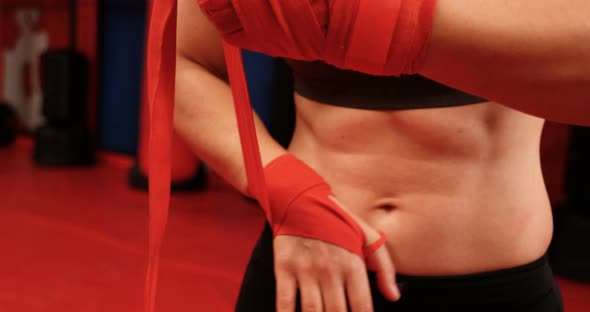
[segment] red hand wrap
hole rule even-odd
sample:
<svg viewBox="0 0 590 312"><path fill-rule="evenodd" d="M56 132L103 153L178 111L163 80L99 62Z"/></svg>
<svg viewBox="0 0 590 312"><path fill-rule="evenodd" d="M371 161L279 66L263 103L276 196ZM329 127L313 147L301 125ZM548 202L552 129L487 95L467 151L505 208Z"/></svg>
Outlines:
<svg viewBox="0 0 590 312"><path fill-rule="evenodd" d="M274 160L263 169L269 195L270 211L265 211L273 229L274 235L293 235L321 240L344 248L364 258L365 254L363 249L365 241L364 233L356 222L329 198L332 194L330 186L312 169L292 155L286 154Z"/></svg>
<svg viewBox="0 0 590 312"><path fill-rule="evenodd" d="M303 60L322 60L341 68L355 70L376 75L390 75L411 74L418 72L422 66L426 55L437 0L270 0L266 1L254 0L199 0L202 9L217 28L227 42L239 47L261 52L274 56Z"/></svg>
<svg viewBox="0 0 590 312"><path fill-rule="evenodd" d="M368 245L369 246L364 247L363 252L365 259L374 253L387 242L387 238L384 232L380 231L379 232L380 236L378 240Z"/></svg>

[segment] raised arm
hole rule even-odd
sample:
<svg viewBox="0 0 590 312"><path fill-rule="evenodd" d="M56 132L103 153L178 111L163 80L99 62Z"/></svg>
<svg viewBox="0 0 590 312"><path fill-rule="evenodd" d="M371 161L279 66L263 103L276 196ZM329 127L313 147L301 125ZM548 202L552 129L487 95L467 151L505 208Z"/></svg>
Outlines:
<svg viewBox="0 0 590 312"><path fill-rule="evenodd" d="M590 0L468 0L464 1L448 0L439 0L435 16L427 58L421 73L430 78L452 86L496 101L516 109L551 120L590 126Z"/></svg>
<svg viewBox="0 0 590 312"><path fill-rule="evenodd" d="M544 118L569 123L590 125L589 105L590 99L590 0L397 0L336 0L280 1L200 0L201 5L225 39L235 45L277 56L303 60L322 60L335 66L377 75L394 75L419 73L446 84Z"/></svg>

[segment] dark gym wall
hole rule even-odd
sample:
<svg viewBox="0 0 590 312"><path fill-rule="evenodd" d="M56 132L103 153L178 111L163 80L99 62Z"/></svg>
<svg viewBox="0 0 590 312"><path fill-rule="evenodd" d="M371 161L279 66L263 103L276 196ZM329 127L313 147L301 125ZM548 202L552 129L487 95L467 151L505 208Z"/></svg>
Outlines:
<svg viewBox="0 0 590 312"><path fill-rule="evenodd" d="M100 62L101 66L100 85L99 133L101 148L107 150L132 154L137 153L141 95L142 71L144 60L144 46L148 4L146 0L105 0L100 2ZM275 60L267 56L255 53L245 52L244 57L253 106L273 133L275 127L270 126L271 117L277 114L272 108L277 102L277 93L283 92L276 86L278 73L275 67Z"/></svg>
<svg viewBox="0 0 590 312"><path fill-rule="evenodd" d="M244 64L246 75L247 73L248 86L252 106L263 121L268 128L272 111L272 106L273 98L275 73L274 61L272 58L265 55L248 51L243 51L243 58Z"/></svg>
<svg viewBox="0 0 590 312"><path fill-rule="evenodd" d="M100 4L101 19L100 24L100 61L101 65L99 119L100 139L101 149L131 154L136 153L138 138L138 122L141 93L141 88L146 22L146 13L147 5L145 0L102 0Z"/></svg>
<svg viewBox="0 0 590 312"><path fill-rule="evenodd" d="M250 93L251 103L254 109L265 124L271 135L280 143L284 146L287 146L291 137L294 125L294 114L293 93L291 73L285 63L280 60L261 54L248 51L243 51L243 57L245 70L248 82L248 88Z"/></svg>

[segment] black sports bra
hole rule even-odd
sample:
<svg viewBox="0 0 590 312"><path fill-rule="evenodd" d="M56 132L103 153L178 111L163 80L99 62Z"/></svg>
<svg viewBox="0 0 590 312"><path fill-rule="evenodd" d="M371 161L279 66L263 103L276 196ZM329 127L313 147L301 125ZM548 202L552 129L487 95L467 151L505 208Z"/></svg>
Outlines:
<svg viewBox="0 0 590 312"><path fill-rule="evenodd" d="M308 62L292 60L284 60L293 71L294 91L304 97L315 101L332 105L353 108L373 110L393 110L444 107L481 103L488 100L477 97L443 85L418 75L408 75L396 77L373 76L358 72L340 69L322 62Z"/></svg>

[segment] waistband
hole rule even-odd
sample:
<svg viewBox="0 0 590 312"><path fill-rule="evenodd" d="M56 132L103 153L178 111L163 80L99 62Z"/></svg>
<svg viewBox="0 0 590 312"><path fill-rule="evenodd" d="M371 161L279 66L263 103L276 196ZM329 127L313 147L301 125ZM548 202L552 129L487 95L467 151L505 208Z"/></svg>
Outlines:
<svg viewBox="0 0 590 312"><path fill-rule="evenodd" d="M408 301L418 297L422 299L426 298L441 301L455 301L459 299L463 302L484 302L495 303L518 297L523 299L536 297L545 295L554 289L555 281L547 256L545 255L539 259L524 265L511 268L464 275L440 276L420 276L398 275L397 280L403 297ZM374 274L370 272L372 283L374 283Z"/></svg>

